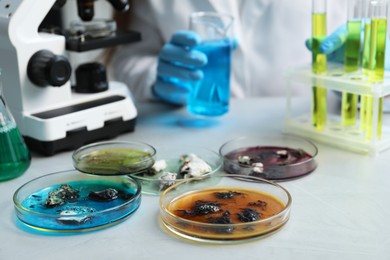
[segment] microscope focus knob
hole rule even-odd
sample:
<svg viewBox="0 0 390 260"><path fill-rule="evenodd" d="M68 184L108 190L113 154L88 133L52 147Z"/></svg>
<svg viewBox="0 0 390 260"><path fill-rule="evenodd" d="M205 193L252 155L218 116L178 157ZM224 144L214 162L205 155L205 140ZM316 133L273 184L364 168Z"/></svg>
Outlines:
<svg viewBox="0 0 390 260"><path fill-rule="evenodd" d="M55 55L50 51L46 50L42 50L35 53L30 59L27 68L27 73L29 78L35 85L43 87L51 85L52 86L61 86L65 84L69 79L71 75L71 67L70 63L66 57L61 55Z"/></svg>
<svg viewBox="0 0 390 260"><path fill-rule="evenodd" d="M89 63L83 64L76 69L75 74L76 82L76 86L74 86L74 91L80 93L96 93L105 91L109 89L106 72L106 69L104 65L97 62L93 62Z"/></svg>

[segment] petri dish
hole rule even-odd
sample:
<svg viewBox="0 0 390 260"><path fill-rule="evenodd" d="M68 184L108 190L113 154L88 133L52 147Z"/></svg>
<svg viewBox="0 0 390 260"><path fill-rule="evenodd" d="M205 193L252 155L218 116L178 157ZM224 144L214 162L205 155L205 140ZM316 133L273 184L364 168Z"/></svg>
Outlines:
<svg viewBox="0 0 390 260"><path fill-rule="evenodd" d="M277 183L257 177L228 174L202 177L209 180L200 181L201 178L192 178L184 180L170 187L161 194L160 201L160 217L161 228L175 237L203 243L219 244L242 243L257 239L270 235L279 230L286 224L289 218L292 201L290 193ZM215 178L221 179L217 182L210 180Z"/></svg>
<svg viewBox="0 0 390 260"><path fill-rule="evenodd" d="M231 140L222 145L219 151L224 161L224 171L231 174L238 174L250 176L255 176L271 180L275 180L279 181L292 179L306 175L314 171L317 166L315 159L318 153L317 147L311 142L302 138L289 135L261 135L257 136L246 136Z"/></svg>
<svg viewBox="0 0 390 260"><path fill-rule="evenodd" d="M72 156L74 167L81 172L94 175L106 175L106 176L134 174L145 171L153 165L155 161L156 151L154 147L146 143L135 141L109 141L105 142L100 142L87 145L75 150Z"/></svg>
<svg viewBox="0 0 390 260"><path fill-rule="evenodd" d="M165 189L186 178L194 177L209 176L222 172L223 160L219 153L204 147L187 145L184 147L164 148L158 149L158 153L156 156L156 162L154 166L148 170L132 175L135 178L140 181L142 188L142 193L150 195L160 195Z"/></svg>
<svg viewBox="0 0 390 260"><path fill-rule="evenodd" d="M37 231L59 233L65 233L82 232L96 230L114 225L126 219L139 208L141 200L141 186L137 180L129 176L112 176L108 177L102 176L84 174L76 170L69 170L45 175L30 181L20 187L14 194L13 199L16 215L22 224Z"/></svg>

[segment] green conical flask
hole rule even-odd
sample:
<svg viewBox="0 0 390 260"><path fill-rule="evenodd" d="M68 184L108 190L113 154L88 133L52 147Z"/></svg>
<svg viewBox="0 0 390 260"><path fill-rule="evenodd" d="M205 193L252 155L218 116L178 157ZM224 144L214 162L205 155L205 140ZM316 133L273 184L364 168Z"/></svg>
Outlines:
<svg viewBox="0 0 390 260"><path fill-rule="evenodd" d="M2 86L0 81L0 181L8 180L17 177L21 175L27 170L29 166L31 161L31 157L28 149L17 127L16 123L11 114L7 108L2 94ZM1 69L0 71L0 78L1 80Z"/></svg>

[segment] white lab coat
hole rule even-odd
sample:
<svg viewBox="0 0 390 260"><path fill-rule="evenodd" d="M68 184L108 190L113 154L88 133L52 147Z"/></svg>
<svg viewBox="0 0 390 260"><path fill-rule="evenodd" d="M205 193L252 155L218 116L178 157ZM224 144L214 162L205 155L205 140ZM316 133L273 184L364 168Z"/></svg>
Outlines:
<svg viewBox="0 0 390 260"><path fill-rule="evenodd" d="M274 95L285 95L287 83L284 76L287 71L311 62L311 54L306 48L304 43L311 35L311 0L135 0L132 7L129 28L142 32L142 42L121 46L113 56L111 72L115 79L126 83L138 99L143 99L151 97L151 88L156 78L157 55L164 43L168 41L175 31L188 28L190 14L195 11L212 11L230 13L235 17L233 32L238 39L239 44L233 55L231 79L231 93L233 97L267 96ZM328 34L346 21L346 0L328 1ZM292 89L293 93L310 93L310 88L301 86L298 88Z"/></svg>

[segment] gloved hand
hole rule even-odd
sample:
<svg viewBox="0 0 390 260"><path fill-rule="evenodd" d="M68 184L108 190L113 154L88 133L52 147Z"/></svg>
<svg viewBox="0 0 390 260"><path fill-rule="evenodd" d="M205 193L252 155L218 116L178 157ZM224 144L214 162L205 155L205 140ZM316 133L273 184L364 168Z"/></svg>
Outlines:
<svg viewBox="0 0 390 260"><path fill-rule="evenodd" d="M325 38L322 42L320 46L320 52L321 52L327 55L327 59L328 61L333 62L344 63L345 49L345 43L347 35L347 29L346 25L342 25L331 34ZM307 48L312 51L312 44L311 39L307 39L305 43Z"/></svg>
<svg viewBox="0 0 390 260"><path fill-rule="evenodd" d="M153 92L155 96L169 103L180 105L184 105L186 102L188 93L190 92L193 82L200 81L203 77L203 72L201 71L201 67L207 64L207 55L192 48L200 44L202 40L199 35L191 31L179 31L173 34L169 42L165 44L159 54L158 58L157 77L155 85L153 87Z"/></svg>
<svg viewBox="0 0 390 260"><path fill-rule="evenodd" d="M328 61L333 62L344 63L345 55L345 43L347 36L347 25L343 25L338 28L331 34L325 38L322 42L320 46L320 52L326 54ZM390 44L387 39L385 54L385 70L390 70ZM307 48L311 51L311 41L309 38L305 43ZM361 44L363 45L363 41ZM363 25L362 28L363 30Z"/></svg>

